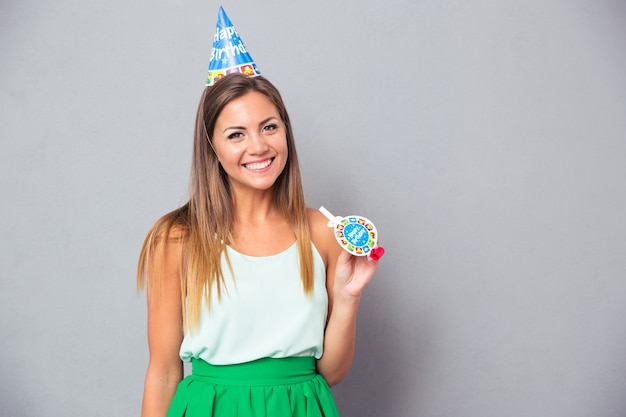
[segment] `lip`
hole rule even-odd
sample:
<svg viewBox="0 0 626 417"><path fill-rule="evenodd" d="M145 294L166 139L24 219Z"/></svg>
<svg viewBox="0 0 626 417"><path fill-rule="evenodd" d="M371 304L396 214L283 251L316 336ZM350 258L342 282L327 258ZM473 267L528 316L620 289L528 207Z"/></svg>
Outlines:
<svg viewBox="0 0 626 417"><path fill-rule="evenodd" d="M248 162L241 165L247 170L255 172L263 172L269 169L272 165L276 157L272 157L270 158L266 158L261 160Z"/></svg>

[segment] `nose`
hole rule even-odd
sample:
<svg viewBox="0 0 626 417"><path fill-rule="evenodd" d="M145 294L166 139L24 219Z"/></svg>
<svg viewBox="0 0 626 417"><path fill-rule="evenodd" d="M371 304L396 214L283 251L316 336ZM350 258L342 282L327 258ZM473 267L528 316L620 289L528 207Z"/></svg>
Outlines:
<svg viewBox="0 0 626 417"><path fill-rule="evenodd" d="M249 135L248 139L248 153L253 154L260 155L265 153L269 148L268 144L267 144L266 140L261 133L255 132Z"/></svg>

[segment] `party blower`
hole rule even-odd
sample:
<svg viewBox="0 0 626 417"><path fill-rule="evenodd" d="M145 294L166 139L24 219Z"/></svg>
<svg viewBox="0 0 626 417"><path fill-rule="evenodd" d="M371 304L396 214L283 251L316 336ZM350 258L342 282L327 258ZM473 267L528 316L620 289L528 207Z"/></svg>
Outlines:
<svg viewBox="0 0 626 417"><path fill-rule="evenodd" d="M334 235L340 246L351 254L357 256L366 256L371 260L379 260L385 252L384 248L378 245L378 235L375 225L368 219L358 215L352 215L344 217L334 216L323 206L318 209L329 220L328 227L334 228Z"/></svg>

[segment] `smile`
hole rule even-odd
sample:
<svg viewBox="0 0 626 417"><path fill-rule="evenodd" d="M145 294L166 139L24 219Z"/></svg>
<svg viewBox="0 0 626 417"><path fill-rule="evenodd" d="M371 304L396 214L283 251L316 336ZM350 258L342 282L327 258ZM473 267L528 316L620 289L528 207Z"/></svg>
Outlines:
<svg viewBox="0 0 626 417"><path fill-rule="evenodd" d="M250 170L262 170L268 167L272 164L274 158L270 158L262 161L253 162L245 164L243 164L244 167Z"/></svg>

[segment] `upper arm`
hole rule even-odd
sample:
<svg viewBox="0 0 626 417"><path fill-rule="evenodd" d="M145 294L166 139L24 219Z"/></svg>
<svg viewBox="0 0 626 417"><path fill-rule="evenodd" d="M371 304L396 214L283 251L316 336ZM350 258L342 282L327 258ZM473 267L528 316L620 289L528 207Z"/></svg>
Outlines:
<svg viewBox="0 0 626 417"><path fill-rule="evenodd" d="M148 342L150 354L150 366L155 366L163 370L169 370L180 367L179 349L183 338L182 309L180 274L182 247L182 233L173 228L168 237L159 242L153 253L163 255L153 257L148 263L148 274L160 275L160 280L150 279L147 291L148 325Z"/></svg>
<svg viewBox="0 0 626 417"><path fill-rule="evenodd" d="M158 241L152 249L150 258L147 266L148 278L147 297L148 319L148 342L150 354L150 358L144 386L144 393L142 405L142 416L165 416L177 386L183 376L183 369L182 362L179 357L179 351L183 336L180 273L182 246L180 231L173 227L168 237Z"/></svg>

